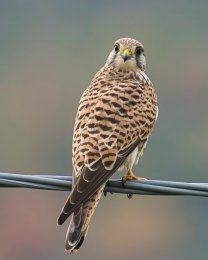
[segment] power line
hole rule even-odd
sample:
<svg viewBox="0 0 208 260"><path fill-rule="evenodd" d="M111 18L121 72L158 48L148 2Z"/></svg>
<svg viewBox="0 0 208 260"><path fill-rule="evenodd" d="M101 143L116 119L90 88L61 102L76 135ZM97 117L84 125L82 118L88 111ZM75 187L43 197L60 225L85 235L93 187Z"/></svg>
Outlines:
<svg viewBox="0 0 208 260"><path fill-rule="evenodd" d="M128 181L124 183L120 180L109 180L106 185L105 192L118 193L130 194L151 195L182 195L197 196L208 197L208 183L202 183L180 182L170 181L156 180L134 181ZM71 190L72 184L72 176L43 175L31 175L8 173L0 173L0 187L5 188L26 188L33 189L56 190L67 191Z"/></svg>

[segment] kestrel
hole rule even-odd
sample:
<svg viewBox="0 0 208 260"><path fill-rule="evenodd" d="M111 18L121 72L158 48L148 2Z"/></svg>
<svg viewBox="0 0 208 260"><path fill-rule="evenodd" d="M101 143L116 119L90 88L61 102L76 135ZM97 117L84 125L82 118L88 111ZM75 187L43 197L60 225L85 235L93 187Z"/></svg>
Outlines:
<svg viewBox="0 0 208 260"><path fill-rule="evenodd" d="M144 54L144 48L142 44L135 39L127 38L123 38L116 41L113 49L110 53L104 66L96 73L89 86L84 92L80 100L74 128L72 154L73 172L73 188L66 202L58 219L58 225L62 225L70 215L72 215L66 237L65 249L71 253L77 251L82 244L86 236L88 229L90 220L101 196L105 185L107 181L119 168L126 168L126 173L123 177L123 181L132 180L139 180L144 178L134 176L132 171L132 167L139 159L142 155L148 139L152 131L158 113L156 93L151 82L145 73L146 62Z"/></svg>

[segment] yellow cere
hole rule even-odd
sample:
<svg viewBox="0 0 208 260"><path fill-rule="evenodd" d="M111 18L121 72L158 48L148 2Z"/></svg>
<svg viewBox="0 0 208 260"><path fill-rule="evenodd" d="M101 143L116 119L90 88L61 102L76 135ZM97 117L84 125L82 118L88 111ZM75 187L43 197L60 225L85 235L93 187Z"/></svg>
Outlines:
<svg viewBox="0 0 208 260"><path fill-rule="evenodd" d="M131 48L125 48L121 50L122 57L123 56L128 57L132 57L133 56L133 52L132 52Z"/></svg>

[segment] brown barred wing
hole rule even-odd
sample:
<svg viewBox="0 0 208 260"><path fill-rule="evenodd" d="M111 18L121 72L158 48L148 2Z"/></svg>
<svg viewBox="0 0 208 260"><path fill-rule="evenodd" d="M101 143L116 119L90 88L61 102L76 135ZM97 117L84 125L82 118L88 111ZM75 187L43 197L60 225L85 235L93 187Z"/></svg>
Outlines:
<svg viewBox="0 0 208 260"><path fill-rule="evenodd" d="M98 161L96 166L97 170L95 171L90 170L90 169L85 166L82 170L79 178L68 198L67 202L63 208L61 213L58 219L58 225L62 225L65 221L79 206L87 201L101 186L107 182L107 181L118 168L123 164L125 160L128 156L140 143L145 141L141 141L139 137L135 142L125 149L127 151L121 151L121 153L126 155L122 157L118 156L115 163L114 164L113 168L110 170L106 170L102 163L102 160Z"/></svg>

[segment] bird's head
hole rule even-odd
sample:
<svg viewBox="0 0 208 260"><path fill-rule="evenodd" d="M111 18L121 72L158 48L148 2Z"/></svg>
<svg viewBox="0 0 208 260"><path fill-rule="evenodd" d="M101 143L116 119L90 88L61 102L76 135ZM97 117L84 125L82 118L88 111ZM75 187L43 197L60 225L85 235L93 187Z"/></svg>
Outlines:
<svg viewBox="0 0 208 260"><path fill-rule="evenodd" d="M107 59L105 66L112 65L113 65L119 69L122 69L130 71L136 71L140 70L144 71L146 66L146 60L144 54L144 48L142 44L136 40L131 38L121 38L115 42L114 47Z"/></svg>

